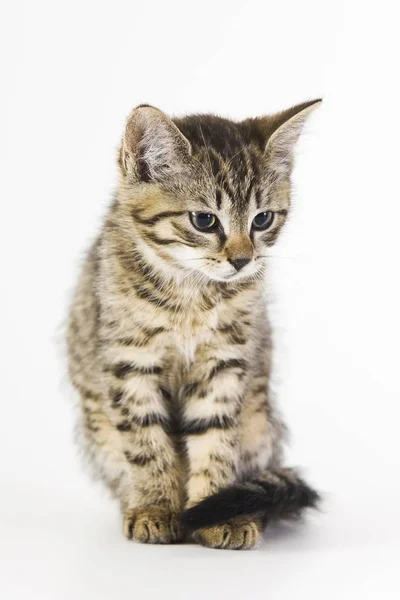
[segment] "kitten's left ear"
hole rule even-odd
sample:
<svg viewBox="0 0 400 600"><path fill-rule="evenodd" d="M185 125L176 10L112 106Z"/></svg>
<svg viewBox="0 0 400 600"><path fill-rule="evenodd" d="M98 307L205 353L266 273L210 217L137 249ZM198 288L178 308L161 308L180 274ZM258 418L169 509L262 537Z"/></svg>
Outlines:
<svg viewBox="0 0 400 600"><path fill-rule="evenodd" d="M269 136L265 148L265 155L269 165L277 174L284 175L289 175L293 164L293 154L295 145L299 138L303 128L304 124L311 112L321 104L322 99L317 99L312 101L295 106L271 117L266 117L266 121Z"/></svg>

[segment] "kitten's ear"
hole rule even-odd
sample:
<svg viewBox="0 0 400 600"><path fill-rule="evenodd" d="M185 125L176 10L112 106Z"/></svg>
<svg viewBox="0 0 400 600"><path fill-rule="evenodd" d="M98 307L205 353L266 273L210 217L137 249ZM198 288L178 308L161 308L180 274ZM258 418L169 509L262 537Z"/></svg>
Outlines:
<svg viewBox="0 0 400 600"><path fill-rule="evenodd" d="M318 99L298 105L277 114L271 117L266 117L265 122L268 138L265 149L265 156L270 167L279 175L289 175L292 168L294 147L300 136L305 122L310 114L317 107L321 104L322 99Z"/></svg>
<svg viewBox="0 0 400 600"><path fill-rule="evenodd" d="M179 173L189 164L191 149L190 144L170 118L161 111L151 106L140 106L133 110L127 121L125 133L120 152L119 162L122 172L136 180L146 182L161 181L170 175Z"/></svg>

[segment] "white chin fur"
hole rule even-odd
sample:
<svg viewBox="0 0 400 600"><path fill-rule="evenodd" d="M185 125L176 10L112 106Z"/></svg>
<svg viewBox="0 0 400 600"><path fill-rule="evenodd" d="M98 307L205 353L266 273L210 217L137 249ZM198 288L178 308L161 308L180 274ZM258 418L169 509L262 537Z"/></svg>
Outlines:
<svg viewBox="0 0 400 600"><path fill-rule="evenodd" d="M249 270L248 273L245 269L243 272L226 273L206 272L205 274L211 279L216 281L227 282L233 282L250 277L255 274L256 270Z"/></svg>

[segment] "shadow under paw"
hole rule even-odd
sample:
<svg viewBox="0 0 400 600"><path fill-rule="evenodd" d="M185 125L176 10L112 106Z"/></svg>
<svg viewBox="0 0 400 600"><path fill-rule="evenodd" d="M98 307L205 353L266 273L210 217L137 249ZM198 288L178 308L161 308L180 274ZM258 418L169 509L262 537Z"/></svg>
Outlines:
<svg viewBox="0 0 400 600"><path fill-rule="evenodd" d="M164 544L176 543L182 539L182 532L179 515L173 512L165 506L153 505L138 509L134 509L127 512L124 516L124 533L127 538L141 543Z"/></svg>
<svg viewBox="0 0 400 600"><path fill-rule="evenodd" d="M249 518L238 518L232 519L225 523L206 528L200 529L193 533L193 537L195 541L207 547L219 549L224 549L243 550L253 548L261 538L262 527L259 521Z"/></svg>

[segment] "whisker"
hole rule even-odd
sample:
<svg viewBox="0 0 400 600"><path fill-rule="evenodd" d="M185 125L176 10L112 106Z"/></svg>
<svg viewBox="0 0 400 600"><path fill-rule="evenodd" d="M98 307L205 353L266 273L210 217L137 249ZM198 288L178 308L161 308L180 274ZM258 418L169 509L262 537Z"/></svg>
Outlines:
<svg viewBox="0 0 400 600"><path fill-rule="evenodd" d="M212 260L206 257L198 257L196 258L181 259L177 262L184 262L196 260Z"/></svg>
<svg viewBox="0 0 400 600"><path fill-rule="evenodd" d="M255 259L262 258L283 259L286 259L297 260L302 257L290 256L284 256L272 255L269 254L265 255L258 255Z"/></svg>

